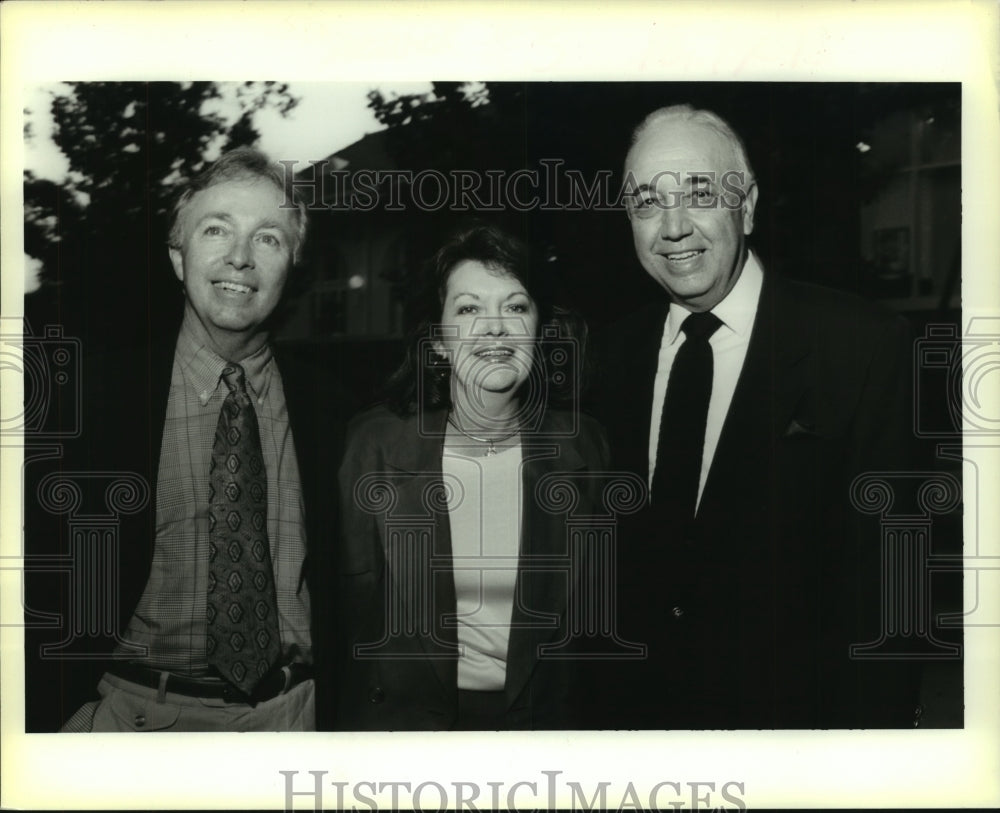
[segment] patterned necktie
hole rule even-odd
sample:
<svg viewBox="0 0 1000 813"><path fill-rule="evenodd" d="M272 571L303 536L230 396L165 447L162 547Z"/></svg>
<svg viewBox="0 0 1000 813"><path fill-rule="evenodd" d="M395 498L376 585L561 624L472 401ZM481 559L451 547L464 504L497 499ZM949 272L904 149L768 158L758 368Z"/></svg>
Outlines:
<svg viewBox="0 0 1000 813"><path fill-rule="evenodd" d="M230 391L221 409L214 440L210 470L209 511L209 574L207 590L207 660L227 679L249 696L256 684L278 661L280 649L275 588L267 530L267 483L256 414L246 388L245 373L240 365L229 363L221 375Z"/></svg>
<svg viewBox="0 0 1000 813"><path fill-rule="evenodd" d="M677 352L670 373L661 419L651 498L654 505L666 511L669 519L686 525L694 518L701 471L708 406L712 389L713 355L708 339L723 323L711 312L691 313L681 326L687 338Z"/></svg>

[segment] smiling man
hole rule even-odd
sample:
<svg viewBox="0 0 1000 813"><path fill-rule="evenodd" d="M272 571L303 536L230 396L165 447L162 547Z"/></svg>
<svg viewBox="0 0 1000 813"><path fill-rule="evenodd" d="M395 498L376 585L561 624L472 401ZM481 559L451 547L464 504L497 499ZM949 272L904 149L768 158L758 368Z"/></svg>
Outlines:
<svg viewBox="0 0 1000 813"><path fill-rule="evenodd" d="M627 159L628 184L633 192L627 199L636 252L642 266L683 310L695 312L711 310L731 292L740 278L747 256L746 237L751 234L758 191L741 146L707 115L686 117L668 109L657 118L651 117L637 133Z"/></svg>
<svg viewBox="0 0 1000 813"><path fill-rule="evenodd" d="M283 208L284 192L273 180L251 175L237 176L205 188L182 203L177 212L171 235L170 258L177 277L183 284L186 297L185 325L224 359L238 359L251 355L266 343L268 334L264 327L279 302L296 252L302 237L300 233L301 212L295 207Z"/></svg>
<svg viewBox="0 0 1000 813"><path fill-rule="evenodd" d="M912 677L904 664L851 658L850 647L880 638L880 535L852 506L849 487L858 473L906 470L909 404L907 328L900 318L853 296L784 279L768 271L749 245L759 190L742 141L727 123L713 112L680 105L654 111L636 128L625 164L626 203L638 262L663 290L665 298L612 327L599 345L600 373L594 407L609 432L614 467L636 472L650 485L649 507L621 528L619 606L624 637L648 644L650 657L640 663L617 663L604 685L605 726L636 728L781 728L913 725L916 702Z"/></svg>
<svg viewBox="0 0 1000 813"><path fill-rule="evenodd" d="M331 577L321 569L336 526L322 472L323 463L339 458L340 407L327 373L308 367L269 342L269 327L306 236L306 211L290 197L281 169L256 150L241 148L225 154L185 188L174 207L168 255L184 291L184 313L178 336L146 356L148 369L130 370L130 363L86 381L109 389L97 398L107 408L100 427L89 427L90 466L139 472L148 480L150 497L145 525L151 538L124 538L119 589L128 617L98 688L101 700L86 703L64 726L65 731L313 730L316 726L316 685L329 689L329 682L314 679L323 638L318 631L331 614L319 605Z"/></svg>

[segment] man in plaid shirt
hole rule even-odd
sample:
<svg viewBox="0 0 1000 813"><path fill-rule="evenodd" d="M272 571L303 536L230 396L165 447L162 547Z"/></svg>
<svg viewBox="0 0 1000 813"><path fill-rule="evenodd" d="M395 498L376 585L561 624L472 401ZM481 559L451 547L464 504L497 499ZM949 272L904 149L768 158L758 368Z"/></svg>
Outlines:
<svg viewBox="0 0 1000 813"><path fill-rule="evenodd" d="M110 731L314 730L317 716L316 686L329 689L332 681L315 679L323 659L318 625L331 617L320 604L330 577L323 568L334 540L333 491L324 493L324 469L334 470L339 456L341 402L326 371L304 363L269 341L269 328L305 239L307 211L294 199L282 169L256 150L241 148L226 153L185 188L174 208L168 249L172 266L184 289L184 314L178 335L145 348L123 348L85 360L86 403L100 406L100 414L83 426L85 468L140 473L149 485L148 505L122 525L119 575L111 587L119 599L120 627L109 636L113 653L97 686L101 699L87 702L62 726L64 731ZM259 576L266 601L214 611L212 595L219 596L216 573L216 523L211 515L220 508L213 450L224 405L232 407L237 369L241 402L256 426L252 459L259 478L253 487L261 510L252 514L263 544L253 555L265 562ZM211 657L217 638L233 660L253 653L260 635L271 647L241 683ZM67 660L62 666L62 697L73 696L66 688L86 672ZM278 644L253 621L251 605L279 636ZM221 545L227 552L240 522L235 520ZM235 575L234 593L245 596L249 585ZM234 501L240 492L234 482L224 487Z"/></svg>

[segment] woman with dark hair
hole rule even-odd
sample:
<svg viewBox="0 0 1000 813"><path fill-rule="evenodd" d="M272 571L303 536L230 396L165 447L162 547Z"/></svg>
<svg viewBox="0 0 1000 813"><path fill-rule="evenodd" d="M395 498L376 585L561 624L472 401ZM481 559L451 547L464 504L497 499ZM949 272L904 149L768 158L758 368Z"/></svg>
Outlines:
<svg viewBox="0 0 1000 813"><path fill-rule="evenodd" d="M341 542L340 614L342 651L338 728L349 730L510 729L576 727L576 692L566 611L578 585L579 569L570 566L561 485L577 496L576 511L586 514L607 459L606 442L597 425L577 412L550 408L561 395L571 399L581 361L580 338L567 314L551 305L540 270L531 266L524 244L494 227L478 226L460 232L436 253L414 301L417 317L404 362L389 381L386 403L360 415L351 426L340 481L345 526Z"/></svg>

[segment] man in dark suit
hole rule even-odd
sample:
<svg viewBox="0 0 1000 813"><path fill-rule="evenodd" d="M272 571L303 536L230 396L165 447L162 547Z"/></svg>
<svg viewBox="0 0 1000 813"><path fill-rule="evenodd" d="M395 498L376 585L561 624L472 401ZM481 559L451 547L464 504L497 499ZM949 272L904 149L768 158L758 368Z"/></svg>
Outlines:
<svg viewBox="0 0 1000 813"><path fill-rule="evenodd" d="M626 199L638 260L670 300L653 304L610 330L599 348L599 378L593 407L608 431L614 467L639 473L650 486L650 506L621 529L619 619L623 637L648 644L647 660L614 664L602 684L603 726L646 728L792 728L912 725L916 703L913 680L905 664L852 658L849 647L879 638L879 528L866 525L851 503L850 485L858 473L906 469L909 426L909 348L903 320L853 296L783 279L768 271L748 247L759 192L742 141L718 115L682 105L655 111L637 128L625 163Z"/></svg>
<svg viewBox="0 0 1000 813"><path fill-rule="evenodd" d="M311 730L327 721L322 691L331 691L323 645L331 613L325 601L333 577L326 570L335 536L332 475L340 453L343 408L328 371L316 370L269 342L269 328L305 238L305 206L292 204L281 168L257 151L243 148L228 152L189 184L175 206L169 244L170 261L186 296L180 331L143 347L121 347L105 353L84 346L82 430L52 473L31 469L25 503L38 500L44 511L28 511L27 551L57 553L64 532L57 528L60 492L81 494L70 524L72 568L67 595L53 597L40 576L27 579L26 600L32 611L48 606L60 613L60 629L28 635L28 727L45 718L41 706L61 712L65 731L152 730ZM117 550L73 538L73 521L93 514L85 490L105 487L104 502L121 514ZM102 699L79 704L96 686Z"/></svg>

